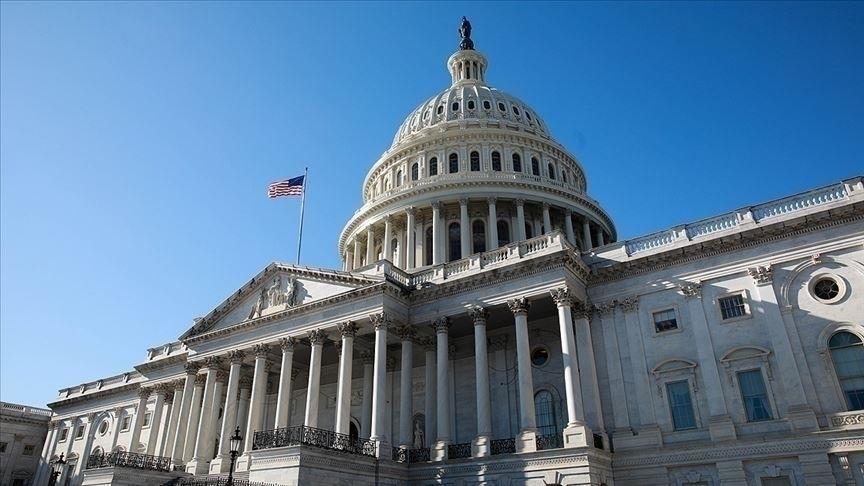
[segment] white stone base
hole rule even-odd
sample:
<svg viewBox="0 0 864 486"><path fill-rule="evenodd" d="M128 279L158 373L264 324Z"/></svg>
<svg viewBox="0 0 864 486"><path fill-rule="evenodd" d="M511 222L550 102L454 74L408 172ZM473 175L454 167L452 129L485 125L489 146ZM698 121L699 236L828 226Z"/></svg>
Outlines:
<svg viewBox="0 0 864 486"><path fill-rule="evenodd" d="M434 443L430 449L430 461L443 461L448 459L448 447L449 443L444 441L438 441Z"/></svg>
<svg viewBox="0 0 864 486"><path fill-rule="evenodd" d="M160 486L178 477L188 476L188 474L181 472L164 472L152 471L129 468L106 467L95 469L84 469L81 486Z"/></svg>
<svg viewBox="0 0 864 486"><path fill-rule="evenodd" d="M472 442L472 457L478 458L481 457L488 457L491 453L491 447L490 438L483 436L477 436Z"/></svg>
<svg viewBox="0 0 864 486"><path fill-rule="evenodd" d="M517 453L537 452L536 439L536 432L532 430L524 430L515 439L515 447Z"/></svg>
<svg viewBox="0 0 864 486"><path fill-rule="evenodd" d="M786 417L790 423L795 432L815 432L819 430L819 425L815 414L812 408L806 405L801 405L797 406L790 406L787 411Z"/></svg>
<svg viewBox="0 0 864 486"><path fill-rule="evenodd" d="M621 450L634 449L638 450L646 448L656 448L661 446L662 442L662 435L659 428L656 425L641 427L637 433L630 429L617 429L613 431L613 443L616 451Z"/></svg>
<svg viewBox="0 0 864 486"><path fill-rule="evenodd" d="M724 415L720 416L713 416L709 418L709 430L712 441L721 442L735 440L737 436L734 425L731 419L728 415Z"/></svg>
<svg viewBox="0 0 864 486"><path fill-rule="evenodd" d="M197 475L209 474L209 462L198 458L194 458L187 464L185 469L187 473Z"/></svg>
<svg viewBox="0 0 864 486"><path fill-rule="evenodd" d="M593 435L590 429L585 425L568 425L563 431L563 444L565 448L589 447L593 447Z"/></svg>
<svg viewBox="0 0 864 486"><path fill-rule="evenodd" d="M250 465L251 461L250 454L245 451L237 460L235 470L239 472L247 471L250 469Z"/></svg>

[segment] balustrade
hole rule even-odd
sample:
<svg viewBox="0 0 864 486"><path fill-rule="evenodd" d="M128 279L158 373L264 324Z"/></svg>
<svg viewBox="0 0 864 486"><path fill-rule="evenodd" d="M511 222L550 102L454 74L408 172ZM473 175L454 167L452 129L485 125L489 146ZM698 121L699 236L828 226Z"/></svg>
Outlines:
<svg viewBox="0 0 864 486"><path fill-rule="evenodd" d="M295 426L277 429L255 432L253 443L253 450L257 450L289 446L304 445L333 450L341 451L353 454L375 457L375 441L371 439L359 438L353 438L348 435L328 430L305 426Z"/></svg>
<svg viewBox="0 0 864 486"><path fill-rule="evenodd" d="M114 452L114 453L90 455L85 469L90 469L108 467L120 467L147 470L167 472L171 472L171 457L166 457L149 455L126 452Z"/></svg>
<svg viewBox="0 0 864 486"><path fill-rule="evenodd" d="M536 435L536 442L537 450L542 450L562 448L563 446L563 439L561 433L552 433L554 434L540 435Z"/></svg>
<svg viewBox="0 0 864 486"><path fill-rule="evenodd" d="M470 458L471 456L471 442L467 443L448 444L448 459Z"/></svg>
<svg viewBox="0 0 864 486"><path fill-rule="evenodd" d="M508 438L506 439L497 439L490 442L491 455L507 454L511 454L516 452L516 447L515 438Z"/></svg>

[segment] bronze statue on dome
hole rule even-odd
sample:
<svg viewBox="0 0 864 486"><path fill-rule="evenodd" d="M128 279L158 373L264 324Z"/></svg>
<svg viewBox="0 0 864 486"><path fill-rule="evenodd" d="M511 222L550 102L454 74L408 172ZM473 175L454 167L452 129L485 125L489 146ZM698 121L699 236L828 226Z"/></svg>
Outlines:
<svg viewBox="0 0 864 486"><path fill-rule="evenodd" d="M474 50L474 43L470 37L472 28L470 23L467 18L463 15L461 24L458 31L462 40L461 41L459 47L460 50Z"/></svg>

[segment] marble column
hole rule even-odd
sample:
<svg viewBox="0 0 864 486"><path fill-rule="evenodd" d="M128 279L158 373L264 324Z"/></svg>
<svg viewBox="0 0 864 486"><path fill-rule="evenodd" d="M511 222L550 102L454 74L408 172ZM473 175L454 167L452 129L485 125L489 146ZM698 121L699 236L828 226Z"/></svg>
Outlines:
<svg viewBox="0 0 864 486"><path fill-rule="evenodd" d="M186 471L193 474L202 474L208 472L207 462L210 458L209 456L213 448L213 405L215 401L215 393L217 373L220 371L221 359L212 355L204 360L205 384L200 416L192 463L187 465Z"/></svg>
<svg viewBox="0 0 864 486"><path fill-rule="evenodd" d="M532 369L530 354L530 347L528 331L528 311L531 303L525 297L509 300L507 305L514 314L515 326L519 393L520 431L516 446L518 452L531 452L536 450L536 420L534 400Z"/></svg>
<svg viewBox="0 0 864 486"><path fill-rule="evenodd" d="M147 441L146 452L147 455L154 455L156 451L158 439L166 395L171 392L171 385L168 383L157 385L154 390L155 398L154 409L151 418L150 427Z"/></svg>
<svg viewBox="0 0 864 486"><path fill-rule="evenodd" d="M196 375L192 395L192 399L188 422L186 428L186 432L183 451L182 462L185 464L192 460L194 454L200 421L202 399L206 377L203 375Z"/></svg>
<svg viewBox="0 0 864 486"><path fill-rule="evenodd" d="M437 420L436 413L437 401L436 394L437 390L436 375L436 342L429 338L424 339L425 360L424 371L425 391L424 404L425 422L424 447L429 447L437 428Z"/></svg>
<svg viewBox="0 0 864 486"><path fill-rule="evenodd" d="M486 251L490 251L498 248L498 242L499 240L497 228L497 214L496 203L497 199L493 197L487 198L488 206L488 226Z"/></svg>
<svg viewBox="0 0 864 486"><path fill-rule="evenodd" d="M264 343L255 345L253 349L255 356L254 372L248 416L246 427L244 453L237 465L244 470L248 470L248 455L251 450L254 443L254 433L262 429L265 403L266 399L266 391L269 372L268 356L270 351L270 345Z"/></svg>
<svg viewBox="0 0 864 486"><path fill-rule="evenodd" d="M450 435L450 407L448 390L450 390L449 363L449 331L450 323L448 317L439 317L433 324L437 343L436 348L437 360L436 379L437 399L436 413L437 419L437 438L434 450L433 460L447 460L447 447L451 440Z"/></svg>
<svg viewBox="0 0 864 486"><path fill-rule="evenodd" d="M87 417L87 424L85 430L85 441L83 450L77 463L76 462L75 475L79 477L85 468L92 450L93 442L97 428L95 422L97 415L96 413L90 413ZM155 427L155 425L151 420L151 427Z"/></svg>
<svg viewBox="0 0 864 486"><path fill-rule="evenodd" d="M139 388L138 395L139 398L132 425L132 432L128 448L128 451L134 453L141 453L138 448L145 415L147 410L147 402L152 390L148 388Z"/></svg>
<svg viewBox="0 0 864 486"><path fill-rule="evenodd" d="M389 317L384 313L370 315L370 320L374 326L375 332L373 383L373 399L372 408L371 439L378 441L379 447L377 453L378 459L387 459L390 455L390 446L386 442L384 433L385 429L386 385L386 364L387 328L389 324Z"/></svg>
<svg viewBox="0 0 864 486"><path fill-rule="evenodd" d="M218 473L227 472L230 467L230 438L238 425L237 420L238 396L240 377L242 370L242 366L245 353L238 349L227 352L227 357L230 363L226 396L223 410L222 421L220 429L219 452L219 456L212 461L210 471L212 473Z"/></svg>
<svg viewBox="0 0 864 486"><path fill-rule="evenodd" d="M525 218L524 205L525 201L522 199L518 199L515 201L517 212L517 227L514 233L516 236L518 241L522 241L527 239L525 228Z"/></svg>
<svg viewBox="0 0 864 486"><path fill-rule="evenodd" d="M275 424L276 429L284 428L289 426L290 419L289 412L291 396L291 386L293 359L293 354L296 341L294 337L289 337L280 339L280 346L282 353L276 411Z"/></svg>
<svg viewBox="0 0 864 486"><path fill-rule="evenodd" d="M557 307L563 363L565 389L568 421L563 433L564 447L583 447L589 445L589 433L584 426L585 422L581 386L579 361L577 360L576 343L572 325L572 315L570 290L566 287L560 287L550 291L551 296ZM581 354L577 357L582 358Z"/></svg>
<svg viewBox="0 0 864 486"><path fill-rule="evenodd" d="M354 242L353 261L352 270L355 269L360 268L362 264L362 259L361 246L359 238L355 235Z"/></svg>
<svg viewBox="0 0 864 486"><path fill-rule="evenodd" d="M573 246L577 245L574 230L572 219L572 211L568 209L565 212L565 230L567 239Z"/></svg>
<svg viewBox="0 0 864 486"><path fill-rule="evenodd" d="M372 414L373 372L373 368L374 354L367 352L362 353L361 358L364 366L363 370L363 395L361 409L361 431L360 433L362 437L369 437L371 428Z"/></svg>
<svg viewBox="0 0 864 486"><path fill-rule="evenodd" d="M183 380L176 380L171 383L173 389L170 412L169 412L167 428L163 438L161 446L157 454L160 456L171 457L176 436L177 424L179 420L182 401L183 384Z"/></svg>
<svg viewBox="0 0 864 486"><path fill-rule="evenodd" d="M433 227L432 244L433 264L436 265L443 263L444 259L444 253L442 250L441 217L440 213L441 203L437 201L432 203L432 229Z"/></svg>
<svg viewBox="0 0 864 486"><path fill-rule="evenodd" d="M57 429L56 422L51 421L48 425L48 429L41 453L40 460L33 482L34 485L41 486L46 482L44 479L47 473L50 469L50 464L52 453L53 455L52 449L56 439Z"/></svg>
<svg viewBox="0 0 864 486"><path fill-rule="evenodd" d="M187 428L192 402L194 387L197 373L200 367L200 363L191 363L187 362L185 365L185 377L181 402L180 413L171 452L172 462L176 465L183 462L187 432Z"/></svg>
<svg viewBox="0 0 864 486"><path fill-rule="evenodd" d="M583 247L583 251L587 251L593 248L591 234L590 225L589 221L586 217L583 221L583 241L584 245Z"/></svg>
<svg viewBox="0 0 864 486"><path fill-rule="evenodd" d="M595 359L591 326L591 318L592 310L587 302L579 302L573 307L575 336L577 347L577 354L581 379L581 385L585 419L589 428L595 432L603 434L605 430L605 425L604 421L597 374L597 364Z"/></svg>
<svg viewBox="0 0 864 486"><path fill-rule="evenodd" d="M396 262L393 257L392 238L392 225L390 215L384 217L384 233L382 249L384 259L388 260L395 264Z"/></svg>
<svg viewBox="0 0 864 486"><path fill-rule="evenodd" d="M356 324L352 321L346 321L337 326L342 338L342 349L340 354L339 369L337 387L336 415L335 420L336 425L335 430L338 433L348 435L350 431L351 391L353 367L353 350L354 340L357 330Z"/></svg>
<svg viewBox="0 0 864 486"><path fill-rule="evenodd" d="M542 205L543 234L547 234L551 233L552 229L551 225L550 208L549 203L544 202Z"/></svg>
<svg viewBox="0 0 864 486"><path fill-rule="evenodd" d="M634 392L633 397L648 397L652 393L649 381L649 369L645 354L645 345L638 311L639 303L638 295L620 300L617 304L624 315L624 327L619 329L619 337L627 341L627 349L621 351L629 354L629 373L632 379ZM637 409L639 425L634 427L634 434L630 437L618 436L619 444L625 443L630 447L659 447L662 442L662 436L657 424L654 400L641 400Z"/></svg>
<svg viewBox="0 0 864 486"><path fill-rule="evenodd" d="M461 258L465 258L473 253L472 236L471 224L468 211L468 198L462 198L459 200L460 208L460 232L461 254Z"/></svg>
<svg viewBox="0 0 864 486"><path fill-rule="evenodd" d="M78 417L71 419L71 424L68 436L67 435L65 457L69 458L70 455L75 442L75 435L78 424ZM56 484L65 486L67 477L75 471L67 464L62 470L61 475L60 475Z"/></svg>
<svg viewBox="0 0 864 486"><path fill-rule="evenodd" d="M370 225L367 229L366 259L366 265L368 265L376 261L377 261L377 256L374 251L374 241L375 235L373 227Z"/></svg>
<svg viewBox="0 0 864 486"><path fill-rule="evenodd" d="M415 219L415 207L410 207L406 209L406 215L407 219L406 226L406 247L404 253L406 255L405 268L410 270L416 267L416 256Z"/></svg>
<svg viewBox="0 0 864 486"><path fill-rule="evenodd" d="M605 241L604 234L602 228L598 227L596 230L596 238L598 245L599 246L603 246L605 245Z"/></svg>
<svg viewBox="0 0 864 486"><path fill-rule="evenodd" d="M239 382L239 387L240 391L237 410L236 422L242 432L247 430L250 404L253 381L251 377L245 376L241 376ZM241 443L240 445L241 453L245 448L245 443Z"/></svg>
<svg viewBox="0 0 864 486"><path fill-rule="evenodd" d="M476 307L469 311L474 324L475 365L476 402L477 420L477 436L472 442L472 456L477 457L485 457L491 454L490 443L492 435L492 422L491 418L492 410L490 394L486 325L489 314L487 310L481 307Z"/></svg>
<svg viewBox="0 0 864 486"><path fill-rule="evenodd" d="M618 343L619 334L616 330L614 316L615 300L594 305L594 309L600 321L604 343L603 350L607 367L609 390L611 398L610 403L612 412L614 429L613 434L618 435L622 434L631 435L630 423L622 361L623 349Z"/></svg>
<svg viewBox="0 0 864 486"><path fill-rule="evenodd" d="M314 428L318 426L321 362L324 341L326 336L322 330L318 329L309 332L309 337L311 348L305 413L304 422L305 426Z"/></svg>
<svg viewBox="0 0 864 486"><path fill-rule="evenodd" d="M122 420L124 415L124 407L118 407L113 410L114 416L114 425L112 433L112 439L110 448L107 452L113 452L117 446L118 441L122 424Z"/></svg>
<svg viewBox="0 0 864 486"><path fill-rule="evenodd" d="M413 412L413 408L412 404L413 400L412 374L413 368L413 341L416 331L412 328L407 326L403 326L396 330L401 342L401 363L400 386L399 431L399 447L411 448L413 444L413 429L412 425Z"/></svg>

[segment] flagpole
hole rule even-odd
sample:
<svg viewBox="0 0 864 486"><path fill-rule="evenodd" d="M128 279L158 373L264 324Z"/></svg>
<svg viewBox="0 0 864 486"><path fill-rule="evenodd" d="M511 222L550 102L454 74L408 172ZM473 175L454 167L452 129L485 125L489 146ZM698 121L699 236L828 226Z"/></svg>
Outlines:
<svg viewBox="0 0 864 486"><path fill-rule="evenodd" d="M308 166L304 170L304 176L302 189L302 193L300 213L300 220L298 240L297 257L297 265L300 265L300 260L302 240L303 228L304 214L305 200L307 188L308 178Z"/></svg>

